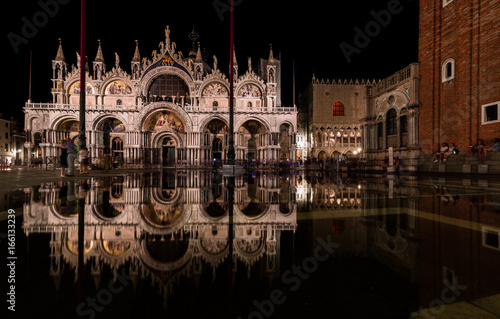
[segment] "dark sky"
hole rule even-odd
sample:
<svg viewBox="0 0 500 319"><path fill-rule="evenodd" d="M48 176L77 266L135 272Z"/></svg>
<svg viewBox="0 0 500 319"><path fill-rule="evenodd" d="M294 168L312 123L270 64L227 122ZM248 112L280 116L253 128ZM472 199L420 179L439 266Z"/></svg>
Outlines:
<svg viewBox="0 0 500 319"><path fill-rule="evenodd" d="M376 0L363 2L357 1L321 1L311 0L303 2L250 0L235 0L235 47L241 75L247 68L247 58L251 57L254 64L261 58L268 58L270 43L276 57L281 53L282 61L282 99L284 105L292 105L292 62L295 58L297 92L302 91L311 80L313 72L318 78L384 78L417 60L418 26L418 0ZM107 70L114 66L114 52L118 52L122 69L129 71L137 39L141 55L149 57L163 39L165 26L170 24L171 38L185 57L192 47L188 35L194 26L200 36L199 41L208 54L208 63L212 66L212 55L217 55L219 68L226 73L229 67L229 24L230 18L228 0L178 1L137 1L134 7L128 6L126 2L96 1L87 0L87 52L90 62L96 57L97 39L101 39ZM79 51L80 0L31 0L8 3L13 7L3 11L3 49L7 54L7 69L9 90L4 94L7 98L0 112L5 116L22 117L22 108L28 97L30 51L32 53L32 101L37 102L47 102L51 100L51 60L55 58L58 46L58 38L62 38L64 54L69 65L76 64L76 51ZM353 46L357 52L352 54L350 64L341 49L341 43ZM356 37L356 27L364 31L368 25L371 35L366 43ZM40 3L59 3L58 7L49 6L50 14L46 14ZM25 26L37 21L36 33ZM379 12L385 26L381 25L373 15ZM12 37L21 42L12 44ZM389 12L388 7L394 12L387 15L381 14ZM355 48L356 43L363 48Z"/></svg>

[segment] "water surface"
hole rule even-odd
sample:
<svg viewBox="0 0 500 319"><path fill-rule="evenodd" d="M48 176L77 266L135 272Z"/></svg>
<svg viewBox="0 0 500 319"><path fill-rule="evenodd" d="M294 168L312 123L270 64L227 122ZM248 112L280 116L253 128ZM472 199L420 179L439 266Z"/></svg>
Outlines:
<svg viewBox="0 0 500 319"><path fill-rule="evenodd" d="M17 208L15 287L16 318L31 318L48 313L53 318L277 318L380 318L439 317L457 309L466 317L484 312L493 318L499 314L500 275L498 271L500 264L500 187L498 181L362 175L256 173L231 179L209 171L167 171L59 181L4 193L7 205L2 209ZM78 238L79 232L85 235L83 249L79 249ZM7 252L7 238L2 236L2 250ZM7 219L2 219L2 231L7 229ZM5 304L2 312L12 315Z"/></svg>

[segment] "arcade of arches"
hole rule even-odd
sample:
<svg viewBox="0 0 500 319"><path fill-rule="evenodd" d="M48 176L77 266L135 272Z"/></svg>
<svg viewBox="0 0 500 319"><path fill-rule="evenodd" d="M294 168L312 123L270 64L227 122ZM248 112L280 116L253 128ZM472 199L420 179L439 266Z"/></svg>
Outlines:
<svg viewBox="0 0 500 319"><path fill-rule="evenodd" d="M166 166L195 165L207 165L226 161L229 138L229 84L226 76L218 68L216 58L212 66L197 53L189 57L184 57L178 53L170 38L170 31L167 27L164 40L151 58L141 58L138 43L131 64L131 75L122 69L117 54L114 68L106 70L100 42L96 58L92 63L94 76L87 75L85 92L86 104L85 129L86 145L89 150L91 163L96 164L99 158L107 154L121 159L124 164ZM241 162L257 160L262 161L296 161L297 108L281 106L280 77L275 76L280 72L281 64L274 56L271 48L268 59L261 59L258 73L251 69L240 73L235 65L235 96L234 125L236 160ZM25 107L25 129L29 138L25 146L32 155L36 149L36 157L58 157L62 140L70 138L78 142L79 124L80 68L69 69L60 43L53 65L52 103L27 103Z"/></svg>

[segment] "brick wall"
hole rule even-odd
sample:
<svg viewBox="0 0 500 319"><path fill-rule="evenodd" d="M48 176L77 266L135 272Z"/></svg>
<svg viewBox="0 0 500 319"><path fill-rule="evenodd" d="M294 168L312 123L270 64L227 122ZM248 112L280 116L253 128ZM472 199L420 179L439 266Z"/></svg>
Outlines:
<svg viewBox="0 0 500 319"><path fill-rule="evenodd" d="M461 1L455 0L443 8L441 0L420 0L419 50L420 72L421 77L420 88L420 98L419 137L422 153L429 154L442 142L455 143L464 152L470 144L474 144L479 137L490 143L494 137L500 137L500 123L482 125L481 120L481 105L500 101L500 40L500 2L483 0ZM442 63L449 58L455 59L455 79L442 83Z"/></svg>
<svg viewBox="0 0 500 319"><path fill-rule="evenodd" d="M365 118L366 90L366 85L322 84L314 84L312 89L313 99L313 108L309 123L315 126L344 124L349 125L355 124L360 125L360 119ZM333 116L332 106L336 102L341 102L344 106L344 116Z"/></svg>

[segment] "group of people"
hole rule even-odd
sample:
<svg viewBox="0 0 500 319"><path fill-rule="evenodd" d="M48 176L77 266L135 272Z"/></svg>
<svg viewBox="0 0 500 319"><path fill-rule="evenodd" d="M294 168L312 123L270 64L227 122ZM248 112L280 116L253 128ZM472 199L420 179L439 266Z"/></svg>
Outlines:
<svg viewBox="0 0 500 319"><path fill-rule="evenodd" d="M500 151L500 138L495 138L491 146L486 146L484 140L478 139L476 144L469 147L469 153L478 153L479 157L483 157L487 156L488 152L496 152ZM458 148L455 145L455 143L451 143L451 146L448 146L448 143L442 143L442 145L437 152L434 153L434 162L446 162L449 156L453 154L458 154L459 152Z"/></svg>
<svg viewBox="0 0 500 319"><path fill-rule="evenodd" d="M455 145L455 143L451 143L451 146L448 146L448 143L442 143L442 145L440 149L435 153L434 154L434 162L445 162L447 161L449 156L453 154L458 154L459 152L458 148Z"/></svg>
<svg viewBox="0 0 500 319"><path fill-rule="evenodd" d="M477 144L473 146L471 146L469 151L475 153L473 152L478 152L479 156L482 157L486 157L488 152L496 152L500 151L500 138L495 138L492 145L490 146L486 146L484 142L484 140L480 139L477 140Z"/></svg>
<svg viewBox="0 0 500 319"><path fill-rule="evenodd" d="M80 165L81 165L81 174L88 174L89 162L89 154L88 149L84 146L79 149L75 145L70 137L65 140L61 141L61 152L59 160L60 162L60 177L69 176L74 176L74 167L75 163L76 153L78 153ZM67 167L67 173L65 176L64 172Z"/></svg>

